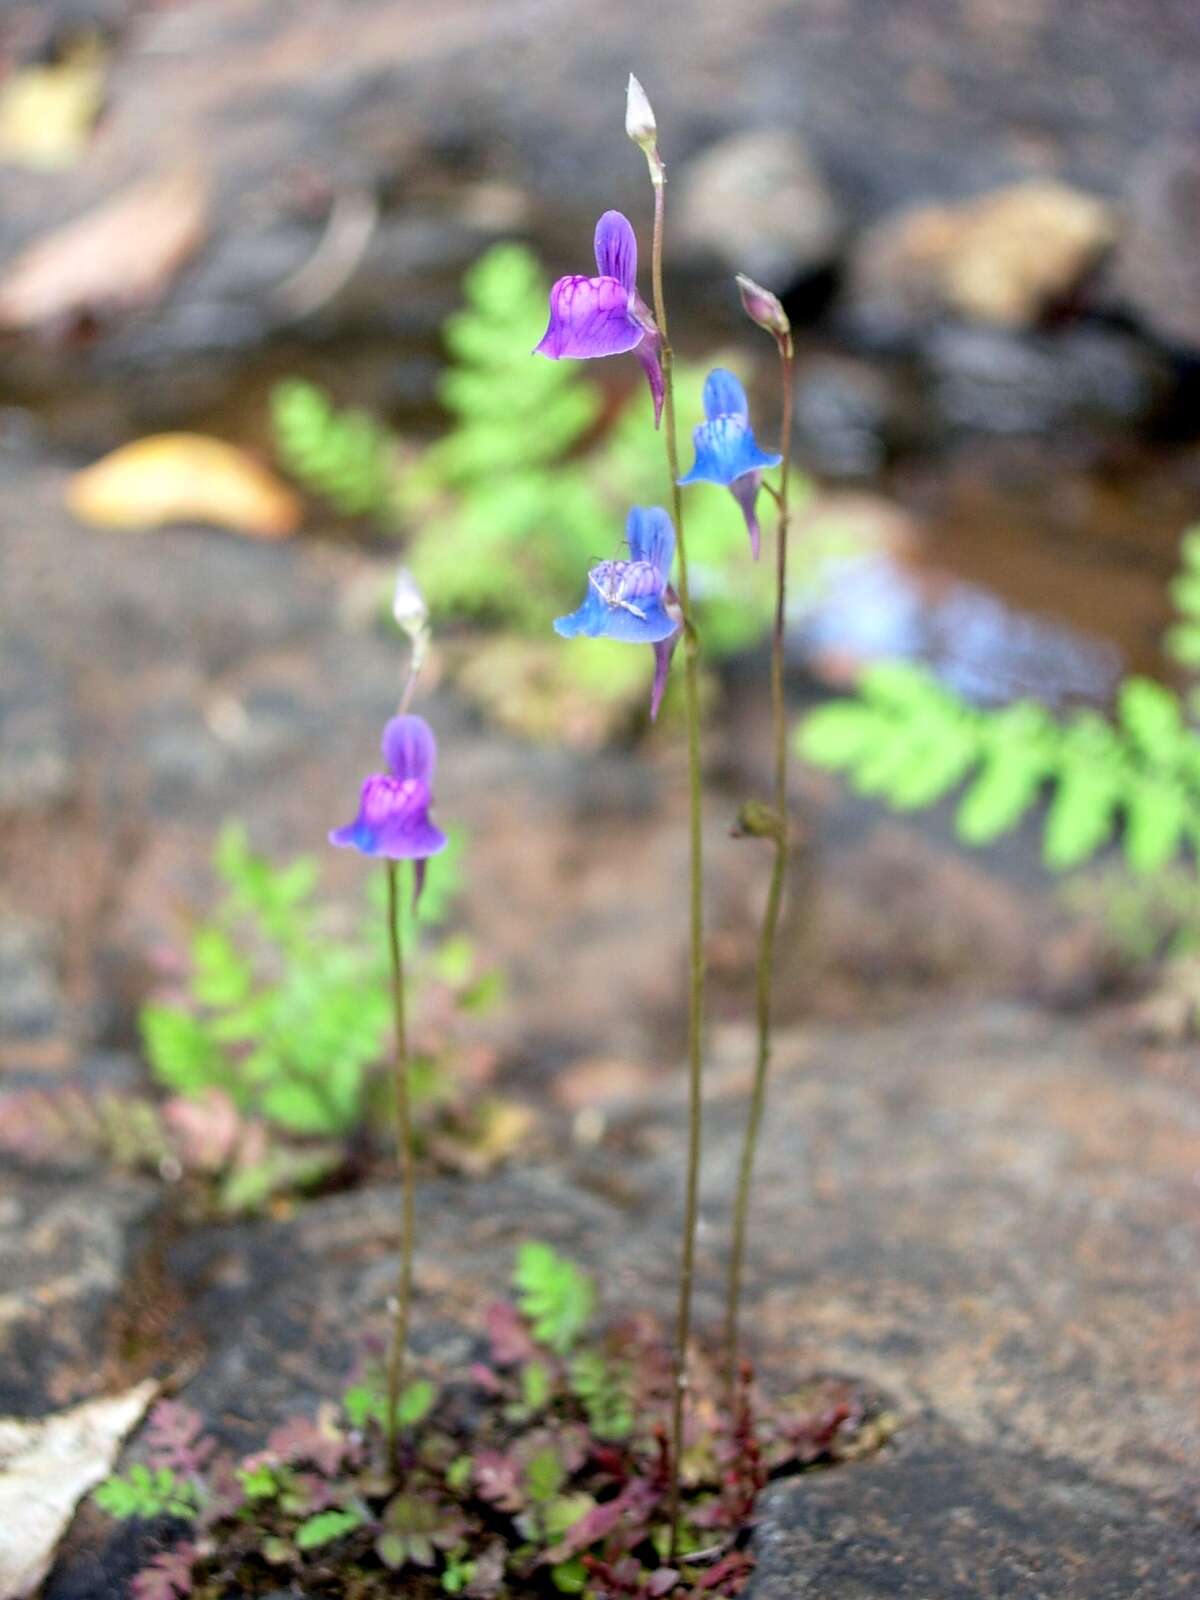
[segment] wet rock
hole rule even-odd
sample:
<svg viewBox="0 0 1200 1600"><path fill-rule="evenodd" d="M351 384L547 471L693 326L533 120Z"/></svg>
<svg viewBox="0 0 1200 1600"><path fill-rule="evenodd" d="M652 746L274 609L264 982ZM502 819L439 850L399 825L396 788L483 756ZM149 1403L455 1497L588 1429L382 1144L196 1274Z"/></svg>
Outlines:
<svg viewBox="0 0 1200 1600"><path fill-rule="evenodd" d="M1074 425L1147 422L1168 390L1169 376L1162 361L1133 335L1101 326L1074 325L1052 333L1016 335L982 327L948 323L933 329L922 347L922 363L928 376L930 417L934 429L1011 435L1047 433Z"/></svg>
<svg viewBox="0 0 1200 1600"><path fill-rule="evenodd" d="M1061 1464L968 1444L948 1428L924 1421L904 1430L879 1458L780 1484L766 1493L754 1545L759 1565L746 1592L747 1600L808 1600L831 1595L877 1600L996 1600L1018 1594L1046 1600L1165 1600L1190 1593L1195 1573L1194 1533L1182 1508L1173 1513L1138 1495L1117 1491Z"/></svg>
<svg viewBox="0 0 1200 1600"><path fill-rule="evenodd" d="M795 390L795 428L801 461L823 477L837 479L869 477L881 471L894 445L911 432L910 410L890 376L878 366L843 356L823 356L801 362Z"/></svg>
<svg viewBox="0 0 1200 1600"><path fill-rule="evenodd" d="M108 1336L114 1314L162 1196L156 1183L113 1176L89 1181L62 1180L22 1170L9 1161L0 1179L0 1340L5 1356L0 1366L0 1412L23 1416L38 1415L102 1391L113 1374L105 1369L105 1355L114 1355Z"/></svg>
<svg viewBox="0 0 1200 1600"><path fill-rule="evenodd" d="M0 1013L0 1063L10 1066L19 1065L24 1054L35 1056L66 1033L66 1007L58 976L57 945L52 929L17 914L0 902L0 994L4 997Z"/></svg>
<svg viewBox="0 0 1200 1600"><path fill-rule="evenodd" d="M836 259L845 229L843 214L804 141L786 128L767 128L733 134L695 156L682 171L678 221L682 239L700 258L714 259L730 271L742 271L780 292L828 267Z"/></svg>
<svg viewBox="0 0 1200 1600"><path fill-rule="evenodd" d="M0 642L0 811L54 806L71 795L78 780L67 714L67 687L61 671L52 666L35 638L26 633L6 630Z"/></svg>
<svg viewBox="0 0 1200 1600"><path fill-rule="evenodd" d="M1055 182L1032 179L957 205L926 206L880 223L863 236L854 252L849 293L852 319L871 335L895 338L946 313L995 326L1022 330L1035 324L1048 309L1068 301L1116 237L1113 209L1099 199Z"/></svg>
<svg viewBox="0 0 1200 1600"><path fill-rule="evenodd" d="M1200 352L1200 265L1194 243L1200 226L1200 133L1174 134L1150 145L1130 172L1125 199L1126 221L1113 268L1117 291L1138 320L1163 342L1189 352Z"/></svg>

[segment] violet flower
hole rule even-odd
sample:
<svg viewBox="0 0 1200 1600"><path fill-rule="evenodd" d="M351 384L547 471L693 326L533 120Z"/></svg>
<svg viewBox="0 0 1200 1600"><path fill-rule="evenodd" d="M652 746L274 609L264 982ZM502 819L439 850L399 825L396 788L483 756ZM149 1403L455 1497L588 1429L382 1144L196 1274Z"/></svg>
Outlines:
<svg viewBox="0 0 1200 1600"><path fill-rule="evenodd" d="M365 855L399 860L409 859L418 863L418 892L424 860L446 848L446 836L429 818L432 779L436 760L436 743L431 729L422 717L410 714L393 717L384 728L381 748L390 771L371 775L363 783L358 813L352 822L328 834L332 845L357 849Z"/></svg>
<svg viewBox="0 0 1200 1600"><path fill-rule="evenodd" d="M696 427L693 434L696 456L692 469L678 481L682 485L710 481L729 488L743 511L755 560L760 552L760 530L755 505L764 470L779 466L782 458L779 454L764 452L757 444L749 420L748 403L742 385L731 372L715 368L707 378L703 393L703 403L707 421Z"/></svg>
<svg viewBox="0 0 1200 1600"><path fill-rule="evenodd" d="M554 629L562 637L602 638L653 645L656 665L651 700L651 721L657 717L672 656L682 631L681 611L668 581L675 551L675 531L669 515L661 508L633 507L629 514L626 531L629 559L604 560L588 571L588 591L581 606L572 614L556 619Z"/></svg>
<svg viewBox="0 0 1200 1600"><path fill-rule="evenodd" d="M652 315L636 288L637 246L632 226L622 213L611 210L603 213L596 226L594 243L598 277L576 275L559 278L550 291L550 324L535 350L551 359L573 358L584 359L634 352L644 369L653 398L656 428L660 421L664 395L660 353L661 340Z"/></svg>

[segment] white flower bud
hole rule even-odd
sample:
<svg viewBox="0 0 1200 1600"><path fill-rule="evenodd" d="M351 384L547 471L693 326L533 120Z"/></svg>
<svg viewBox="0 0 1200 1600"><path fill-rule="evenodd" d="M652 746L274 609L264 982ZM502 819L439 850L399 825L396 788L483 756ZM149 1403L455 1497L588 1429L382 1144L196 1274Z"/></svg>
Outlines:
<svg viewBox="0 0 1200 1600"><path fill-rule="evenodd" d="M653 110L643 88L637 78L631 72L628 83L625 127L628 137L648 154L655 146L657 141L657 126Z"/></svg>
<svg viewBox="0 0 1200 1600"><path fill-rule="evenodd" d="M429 613L426 601L412 573L406 567L401 567L397 574L392 607L393 616L399 627L411 638L426 632L429 625Z"/></svg>

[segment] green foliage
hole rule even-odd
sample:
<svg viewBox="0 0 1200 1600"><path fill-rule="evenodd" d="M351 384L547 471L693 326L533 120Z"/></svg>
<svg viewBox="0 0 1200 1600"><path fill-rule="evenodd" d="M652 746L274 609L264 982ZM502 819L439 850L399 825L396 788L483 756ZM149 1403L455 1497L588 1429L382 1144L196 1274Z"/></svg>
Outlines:
<svg viewBox="0 0 1200 1600"><path fill-rule="evenodd" d="M572 1392L583 1406L591 1430L600 1440L617 1441L626 1438L632 1433L634 1422L630 1374L626 1365L608 1360L599 1350L587 1349L578 1353L571 1361L569 1371Z"/></svg>
<svg viewBox="0 0 1200 1600"><path fill-rule="evenodd" d="M1172 582L1170 593L1180 619L1166 634L1165 645L1168 652L1180 665L1194 672L1200 670L1200 523L1184 532L1181 544L1182 569Z"/></svg>
<svg viewBox="0 0 1200 1600"><path fill-rule="evenodd" d="M891 662L864 672L855 698L829 704L811 713L799 729L799 751L816 765L845 772L856 789L904 811L928 807L965 783L954 820L961 839L973 845L987 844L1009 830L1049 791L1043 838L1043 859L1054 871L1079 866L1119 833L1128 864L1139 873L1157 872L1181 847L1200 847L1200 744L1184 721L1177 695L1147 679L1131 678L1122 685L1113 721L1087 709L1058 724L1038 705L1023 701L995 711L969 707L922 667Z"/></svg>
<svg viewBox="0 0 1200 1600"><path fill-rule="evenodd" d="M299 378L277 384L270 399L276 449L284 467L305 489L328 502L339 514L350 517L367 516L386 521L391 514L395 482L394 447L385 429L368 413L355 409L337 410L320 388Z"/></svg>
<svg viewBox="0 0 1200 1600"><path fill-rule="evenodd" d="M588 564L619 550L629 505L664 503L668 493L662 437L655 429L647 387L632 373L631 395L614 419L605 418L605 395L585 363L531 357L546 323L548 282L528 248L510 242L489 249L464 276L465 307L447 321L443 336L450 361L438 391L451 423L444 435L403 468L380 428L359 412L338 410L322 391L297 379L278 386L272 404L277 448L284 463L300 482L348 514L367 514L386 524L401 519L413 534L411 566L436 615L500 624L542 639L552 619L580 603ZM726 489L704 484L687 491L687 533L693 590L706 650L717 657L750 644L762 633L770 614L770 563L752 563L742 516ZM684 430L701 420L700 393L707 368L676 366L676 387ZM609 661L622 654L618 645L604 652ZM563 657L571 671L577 652Z"/></svg>
<svg viewBox="0 0 1200 1600"><path fill-rule="evenodd" d="M591 1277L544 1243L531 1241L520 1246L513 1278L517 1291L517 1307L530 1324L535 1340L561 1355L568 1353L586 1328L594 1309L595 1291Z"/></svg>
<svg viewBox="0 0 1200 1600"><path fill-rule="evenodd" d="M390 1024L382 883L374 886L369 938L344 939L327 927L328 916L315 900L316 863L307 857L279 867L252 851L244 828L230 824L219 835L214 862L226 892L212 919L196 928L191 939L190 995L186 1004L151 1003L143 1007L139 1020L146 1053L157 1080L177 1093L192 1098L220 1089L241 1114L256 1116L292 1135L346 1135L367 1115L370 1073L383 1054ZM430 983L446 988L467 1009L478 1010L496 998L496 982L479 971L470 945L459 936L423 945L416 936L444 919L456 886L461 842L452 840L452 849L431 860L417 923L405 896L406 941L415 1000ZM414 1087L429 1076L434 1064L418 1056L413 1063ZM248 1195L256 1180L249 1170L240 1177Z"/></svg>
<svg viewBox="0 0 1200 1600"><path fill-rule="evenodd" d="M192 1485L166 1466L152 1468L143 1462L133 1464L124 1476L112 1476L99 1485L94 1492L96 1503L109 1515L118 1520L127 1520L132 1518L149 1519L164 1516L188 1519L196 1513L196 1497Z"/></svg>
<svg viewBox="0 0 1200 1600"><path fill-rule="evenodd" d="M362 1526L364 1519L362 1513L356 1510L340 1509L331 1509L316 1514L306 1519L296 1530L295 1541L297 1549L304 1551L321 1548Z"/></svg>

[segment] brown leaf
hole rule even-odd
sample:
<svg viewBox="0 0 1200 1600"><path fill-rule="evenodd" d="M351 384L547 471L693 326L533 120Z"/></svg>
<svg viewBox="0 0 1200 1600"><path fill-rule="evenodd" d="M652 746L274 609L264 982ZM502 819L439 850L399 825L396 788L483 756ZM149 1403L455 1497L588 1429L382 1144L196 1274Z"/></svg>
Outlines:
<svg viewBox="0 0 1200 1600"><path fill-rule="evenodd" d="M79 218L36 240L15 258L0 275L0 326L16 330L34 328L66 318L145 305L159 298L182 263L194 252L202 239L207 211L208 185L198 173L182 171L158 176L127 188Z"/></svg>
<svg viewBox="0 0 1200 1600"><path fill-rule="evenodd" d="M302 514L299 499L260 463L233 445L199 434L175 433L149 436L119 448L72 478L67 493L68 506L78 518L95 526L136 531L179 522L202 522L253 537L271 539L286 537L296 531Z"/></svg>

